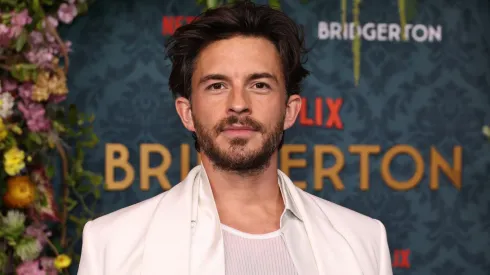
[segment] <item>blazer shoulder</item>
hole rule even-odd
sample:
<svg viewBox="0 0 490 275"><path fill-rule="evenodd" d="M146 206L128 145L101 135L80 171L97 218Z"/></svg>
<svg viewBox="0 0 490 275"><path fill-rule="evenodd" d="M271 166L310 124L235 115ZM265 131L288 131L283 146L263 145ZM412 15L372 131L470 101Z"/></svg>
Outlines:
<svg viewBox="0 0 490 275"><path fill-rule="evenodd" d="M98 235L104 235L107 231L108 235L118 231L124 231L133 230L139 226L144 226L150 219L158 204L168 192L164 192L155 196L134 204L104 215L92 220L90 226L92 231L98 232Z"/></svg>
<svg viewBox="0 0 490 275"><path fill-rule="evenodd" d="M303 191L305 193L310 197L321 210L324 216L328 218L334 227L344 230L348 230L350 231L359 237L366 238L378 241L380 236L385 233L385 226L378 220L348 208Z"/></svg>

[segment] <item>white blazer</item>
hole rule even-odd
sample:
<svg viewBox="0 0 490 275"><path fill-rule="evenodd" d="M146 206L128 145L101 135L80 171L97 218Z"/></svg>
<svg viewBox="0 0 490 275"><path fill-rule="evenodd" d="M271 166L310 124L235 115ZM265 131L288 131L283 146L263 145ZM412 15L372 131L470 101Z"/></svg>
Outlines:
<svg viewBox="0 0 490 275"><path fill-rule="evenodd" d="M83 233L82 254L77 275L225 275L224 250L221 225L205 170L200 164L190 171L186 179L168 191L136 204L119 210L86 223ZM288 196L294 203L295 209L302 217L301 222L293 223L285 236L286 240L293 248L289 250L299 275L392 275L391 261L385 228L381 222L312 195L296 187L286 175L278 170L280 184L288 192ZM308 252L304 249L307 244Z"/></svg>

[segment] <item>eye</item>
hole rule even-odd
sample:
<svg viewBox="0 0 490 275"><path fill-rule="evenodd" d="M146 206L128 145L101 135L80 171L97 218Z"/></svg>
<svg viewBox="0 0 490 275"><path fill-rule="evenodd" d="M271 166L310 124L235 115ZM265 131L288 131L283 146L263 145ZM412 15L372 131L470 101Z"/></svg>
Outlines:
<svg viewBox="0 0 490 275"><path fill-rule="evenodd" d="M259 89L269 89L270 87L271 86L266 83L260 82L256 83L255 82L254 86Z"/></svg>
<svg viewBox="0 0 490 275"><path fill-rule="evenodd" d="M224 87L223 83L214 83L210 85L207 88L207 89L212 90L219 90L223 88L224 88Z"/></svg>

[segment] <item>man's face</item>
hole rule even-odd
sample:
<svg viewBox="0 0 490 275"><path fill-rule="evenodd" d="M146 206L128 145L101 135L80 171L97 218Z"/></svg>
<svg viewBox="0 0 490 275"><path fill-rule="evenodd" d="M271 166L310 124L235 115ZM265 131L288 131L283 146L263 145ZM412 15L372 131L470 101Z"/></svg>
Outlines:
<svg viewBox="0 0 490 275"><path fill-rule="evenodd" d="M217 168L228 171L252 172L261 170L267 166L271 157L276 151L281 139L283 130L292 126L299 110L297 105L291 112L291 102L300 106L300 100L297 95L287 99L281 61L280 57L274 45L269 41L263 38L237 36L233 38L214 42L204 49L196 59L194 72L192 78L192 92L189 106L191 119L183 119L184 123L189 130L195 131L201 150L213 163Z"/></svg>

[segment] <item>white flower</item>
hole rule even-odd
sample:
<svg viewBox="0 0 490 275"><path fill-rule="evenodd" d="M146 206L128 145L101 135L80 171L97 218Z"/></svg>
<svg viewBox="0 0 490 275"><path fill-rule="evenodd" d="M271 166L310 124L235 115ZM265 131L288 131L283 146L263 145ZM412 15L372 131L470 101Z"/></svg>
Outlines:
<svg viewBox="0 0 490 275"><path fill-rule="evenodd" d="M34 238L23 238L15 247L15 254L23 261L28 261L36 259L40 254L42 247L38 241Z"/></svg>
<svg viewBox="0 0 490 275"><path fill-rule="evenodd" d="M0 117L5 118L6 118L12 115L13 111L14 103L14 98L10 93L6 92L0 94Z"/></svg>
<svg viewBox="0 0 490 275"><path fill-rule="evenodd" d="M25 225L24 225L26 218L25 214L23 212L16 210L11 210L7 212L6 216L1 216L0 214L0 227L2 231L5 235L13 237L20 236L23 232L25 228Z"/></svg>

